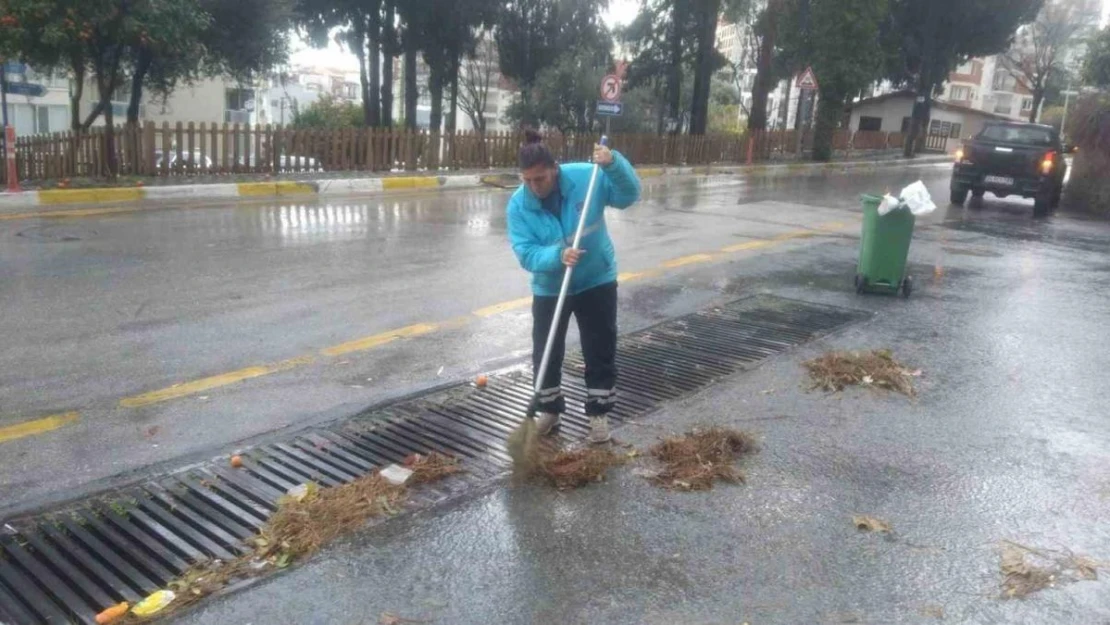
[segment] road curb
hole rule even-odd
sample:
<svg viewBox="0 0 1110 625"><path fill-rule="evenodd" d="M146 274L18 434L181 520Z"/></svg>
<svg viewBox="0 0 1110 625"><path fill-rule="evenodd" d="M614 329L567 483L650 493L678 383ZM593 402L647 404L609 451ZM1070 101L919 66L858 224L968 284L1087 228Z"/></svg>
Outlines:
<svg viewBox="0 0 1110 625"><path fill-rule="evenodd" d="M354 195L362 194L379 195L397 192L431 191L443 189L490 188L511 188L516 186L516 171L506 170L492 173L430 176L395 176L353 179L329 179L313 181L281 181L90 189L62 189L31 191L12 194L0 193L0 216L42 206L54 206L128 203L154 200L258 198ZM652 179L673 176L777 175L807 172L850 172L896 167L909 167L942 163L950 160L946 155L906 160L776 164L705 166L643 167L636 170L642 179Z"/></svg>

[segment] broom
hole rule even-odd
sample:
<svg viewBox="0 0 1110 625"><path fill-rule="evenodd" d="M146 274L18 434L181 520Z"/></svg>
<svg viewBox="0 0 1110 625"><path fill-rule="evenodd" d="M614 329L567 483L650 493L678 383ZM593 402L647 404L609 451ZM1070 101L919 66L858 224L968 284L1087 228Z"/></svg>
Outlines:
<svg viewBox="0 0 1110 625"><path fill-rule="evenodd" d="M553 318L539 367L534 382L534 392L524 420L510 435L507 442L508 452L514 463L514 471L523 474L531 473L534 468L539 442L539 436L535 417L539 403L539 394L549 366L550 358L568 293L574 267L566 266ZM576 250L580 243L600 170L598 165L594 164L582 211L571 247ZM607 136L601 136L600 145L607 145L608 140Z"/></svg>

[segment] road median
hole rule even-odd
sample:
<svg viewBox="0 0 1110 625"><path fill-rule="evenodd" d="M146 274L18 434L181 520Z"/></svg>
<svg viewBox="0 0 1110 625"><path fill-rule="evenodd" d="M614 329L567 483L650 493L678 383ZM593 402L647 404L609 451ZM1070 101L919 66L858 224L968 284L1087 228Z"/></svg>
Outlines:
<svg viewBox="0 0 1110 625"><path fill-rule="evenodd" d="M17 193L0 193L0 217L19 218L28 209L39 207L53 207L140 203L146 201L195 200L213 200L239 198L263 199L267 198L357 195L385 195L393 193L433 192L450 189L499 189L514 188L519 182L515 171L505 170L483 173L390 176L359 178L341 178L310 180L263 180L247 182L178 185L36 190ZM647 166L637 169L643 179L689 176L717 176L784 175L804 173L853 173L884 168L923 166L947 162L947 156L931 156L914 159L870 160L821 163L803 163L736 165L671 166Z"/></svg>

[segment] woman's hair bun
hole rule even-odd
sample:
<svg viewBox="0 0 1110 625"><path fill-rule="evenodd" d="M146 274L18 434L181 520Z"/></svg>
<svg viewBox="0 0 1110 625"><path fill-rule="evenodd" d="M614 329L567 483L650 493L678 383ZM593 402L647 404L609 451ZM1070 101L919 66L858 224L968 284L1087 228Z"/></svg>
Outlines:
<svg viewBox="0 0 1110 625"><path fill-rule="evenodd" d="M524 140L524 144L526 145L542 143L543 139L542 135L535 129L530 127L523 128Z"/></svg>

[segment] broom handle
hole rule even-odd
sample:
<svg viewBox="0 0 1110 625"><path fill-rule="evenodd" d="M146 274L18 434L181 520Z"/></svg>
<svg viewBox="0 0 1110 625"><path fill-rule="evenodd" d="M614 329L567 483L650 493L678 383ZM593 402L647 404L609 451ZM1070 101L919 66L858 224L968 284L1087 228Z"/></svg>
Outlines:
<svg viewBox="0 0 1110 625"><path fill-rule="evenodd" d="M563 279L555 310L555 314L550 328L534 386L535 395L529 415L534 415L536 402L548 369L551 354L560 324L561 316L568 293L574 266L566 266ZM595 163L593 167L585 200L571 248L578 249L585 226L587 216L591 206L596 184L601 168ZM608 137L602 136L599 144L605 146L608 142Z"/></svg>

